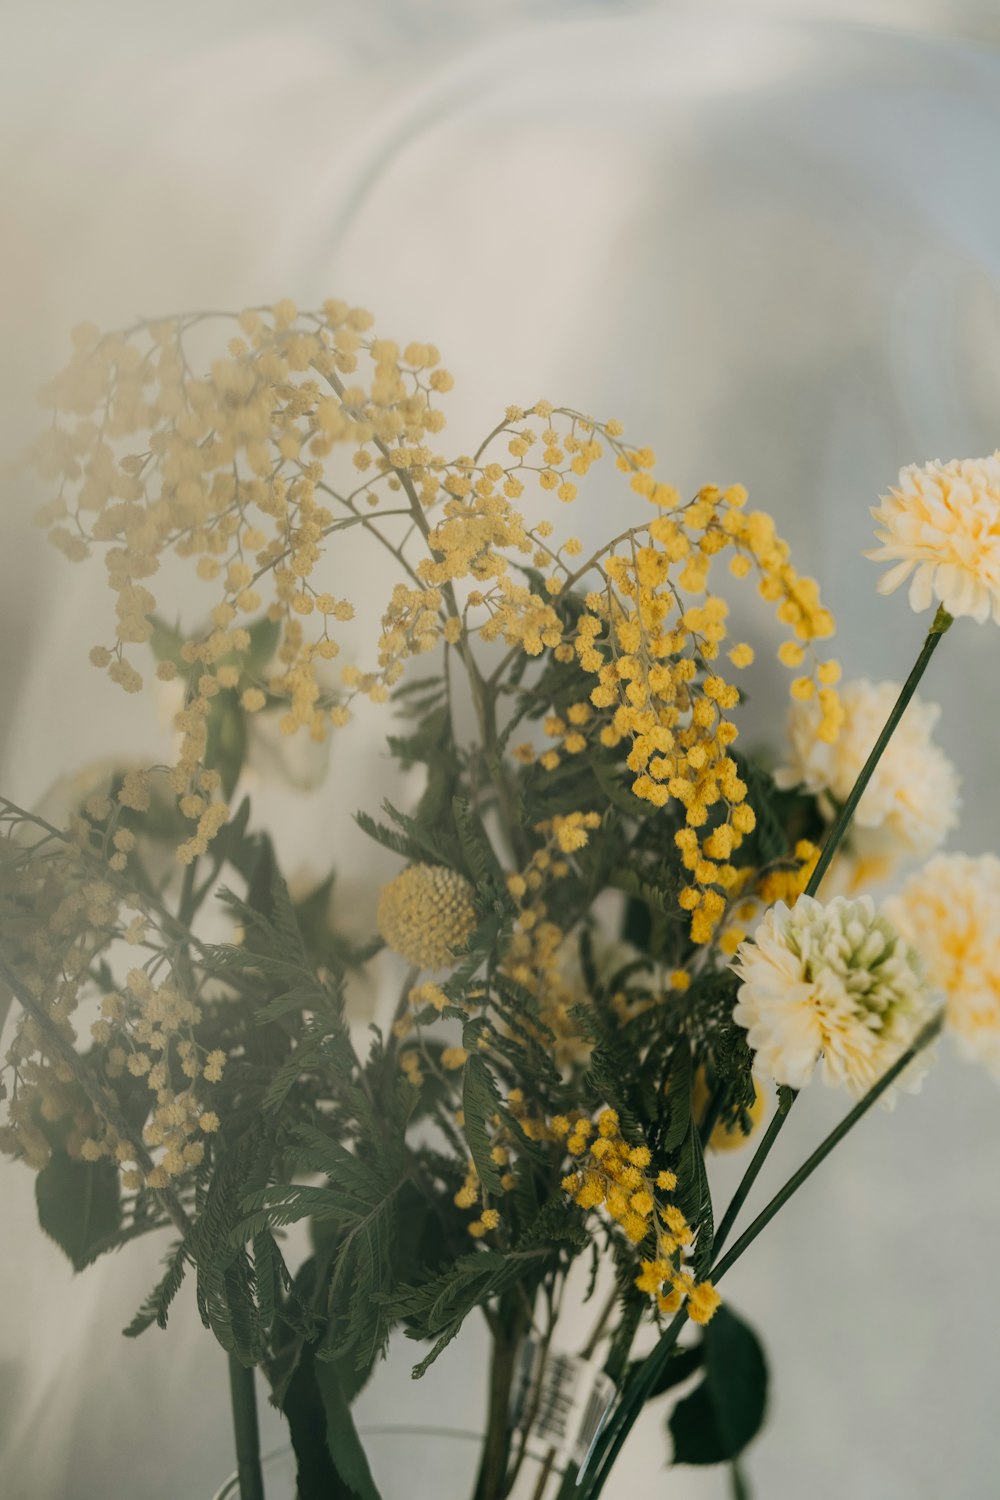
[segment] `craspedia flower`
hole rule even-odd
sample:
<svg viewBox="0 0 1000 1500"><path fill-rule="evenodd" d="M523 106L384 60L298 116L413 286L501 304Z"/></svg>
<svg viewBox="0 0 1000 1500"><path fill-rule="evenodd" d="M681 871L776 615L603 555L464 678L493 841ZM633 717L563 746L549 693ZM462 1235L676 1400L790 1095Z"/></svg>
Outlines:
<svg viewBox="0 0 1000 1500"><path fill-rule="evenodd" d="M958 821L959 777L953 764L931 737L941 713L939 706L913 698L877 766L855 812L851 830L852 853L863 860L894 860L910 856L925 857L935 850ZM839 688L844 721L833 744L819 738L820 712L813 702L794 703L788 719L788 762L774 773L778 787L801 786L819 797L821 809L830 822L850 793L898 697L902 685L891 681L874 683L864 678L845 683Z"/></svg>
<svg viewBox="0 0 1000 1500"><path fill-rule="evenodd" d="M929 982L944 994L946 1026L956 1038L960 1051L971 1060L981 1062L1000 1080L1000 860L991 854L974 857L958 854L939 854L907 881L898 895L885 908L900 931L918 946Z"/></svg>
<svg viewBox="0 0 1000 1500"><path fill-rule="evenodd" d="M1000 624L1000 450L985 458L911 465L900 470L897 484L871 513L877 523L876 534L881 546L864 554L872 560L894 564L879 578L878 591L888 595L910 577L909 602L914 611L926 610L937 599L951 616L969 615L982 624L990 615Z"/></svg>
<svg viewBox="0 0 1000 1500"><path fill-rule="evenodd" d="M752 939L740 945L733 967L741 979L733 1018L746 1029L758 1070L795 1089L805 1086L820 1061L824 1083L845 1086L854 1094L864 1093L899 1056L930 1014L933 1005L914 950L876 909L869 896L852 901L840 896L826 904L802 895L791 910L781 901L768 911Z"/></svg>
<svg viewBox="0 0 1000 1500"><path fill-rule="evenodd" d="M409 866L381 889L377 913L377 928L388 947L419 968L442 969L465 947L477 924L473 885L459 873L442 866L417 863Z"/></svg>

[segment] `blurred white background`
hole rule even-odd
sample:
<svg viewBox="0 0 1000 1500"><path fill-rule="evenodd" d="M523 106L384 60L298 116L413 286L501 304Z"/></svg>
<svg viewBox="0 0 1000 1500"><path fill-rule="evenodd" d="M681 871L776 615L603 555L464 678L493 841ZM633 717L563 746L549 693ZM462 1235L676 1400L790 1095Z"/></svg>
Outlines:
<svg viewBox="0 0 1000 1500"><path fill-rule="evenodd" d="M0 341L2 458L11 459L39 421L33 391L65 358L68 328L86 317L109 329L138 315L293 297L305 307L333 294L371 308L387 337L433 339L456 377L447 432L455 451L471 447L508 403L544 396L622 419L680 488L739 479L776 515L802 570L816 574L838 619L847 675L905 676L922 632L903 599L875 595L868 508L904 462L988 453L1000 443L1000 32L996 5L863 0L837 5L615 3L611 0L287 0L175 0L157 7L128 0L8 2L0 71ZM998 1492L1000 1359L1000 1092L985 1076L945 1055L919 1098L866 1122L731 1275L726 1294L764 1333L775 1370L771 1422L747 1461L759 1497L981 1500ZM186 1299L168 1330L129 1344L117 1335L154 1279L161 1246L146 1242L76 1278L35 1226L30 1173L0 1165L0 1475L7 1500L207 1496L231 1464L224 1361ZM4 477L0 571L0 787L23 804L35 803L61 773L108 754L162 755L164 740L150 699L126 699L84 660L108 606L99 569L70 567L32 528L33 484L10 472ZM934 663L925 692L945 705L940 736L965 778L965 819L950 848L1000 849L1000 637L962 620ZM315 870L357 854L347 816L384 793L378 718L336 740L329 783L316 798L268 791L257 810L280 822L286 859ZM475 1427L483 1395L476 1339L453 1346L423 1389L408 1382L408 1345L363 1398L367 1421L421 1414ZM716 1498L727 1492L720 1475L662 1469L666 1443L649 1413L607 1494ZM776 1186L843 1109L814 1086L760 1186ZM573 524L598 541L623 496L593 480ZM757 727L777 722L784 685L775 671L773 693L754 686ZM387 589L380 563L363 580L373 618ZM768 622L749 609L743 629L766 644Z"/></svg>

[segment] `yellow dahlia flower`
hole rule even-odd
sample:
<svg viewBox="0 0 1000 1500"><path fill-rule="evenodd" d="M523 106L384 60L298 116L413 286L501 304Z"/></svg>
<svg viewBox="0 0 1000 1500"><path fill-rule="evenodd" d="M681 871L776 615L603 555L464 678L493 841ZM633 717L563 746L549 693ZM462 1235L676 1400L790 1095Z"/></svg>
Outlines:
<svg viewBox="0 0 1000 1500"><path fill-rule="evenodd" d="M959 778L954 765L931 738L940 715L940 706L913 699L890 741L857 807L851 829L852 852L858 859L890 869L895 861L909 856L926 857L939 847L958 820ZM820 715L814 702L794 703L788 719L788 761L775 772L775 781L780 788L801 785L819 797L821 809L832 822L838 804L845 802L899 695L900 683L859 679L841 685L840 694L844 717L838 736L832 744L819 739Z"/></svg>
<svg viewBox="0 0 1000 1500"><path fill-rule="evenodd" d="M916 612L930 608L935 599L953 616L969 615L982 624L990 615L1000 624L1000 449L990 457L913 465L901 469L897 483L871 512L881 546L864 553L870 559L894 564L878 581L879 593L890 594L910 576L909 603Z"/></svg>
<svg viewBox="0 0 1000 1500"><path fill-rule="evenodd" d="M932 1002L913 949L876 910L870 897L850 901L841 896L826 904L802 895L792 910L781 901L768 911L752 939L740 944L733 967L741 979L733 1019L747 1030L749 1046L756 1052L756 1069L793 1088L802 1089L821 1061L824 1084L845 1086L857 1096L865 1092L901 1054L931 1014Z"/></svg>
<svg viewBox="0 0 1000 1500"><path fill-rule="evenodd" d="M445 867L418 863L411 865L382 888L377 911L377 929L388 947L418 967L433 970L445 967L464 949L477 924L473 886L464 876Z"/></svg>
<svg viewBox="0 0 1000 1500"><path fill-rule="evenodd" d="M912 876L885 908L898 928L918 947L930 983L944 993L946 1026L955 1037L960 1051L971 1060L981 1062L1000 1080L1000 859L991 854L974 857L958 854L939 854Z"/></svg>

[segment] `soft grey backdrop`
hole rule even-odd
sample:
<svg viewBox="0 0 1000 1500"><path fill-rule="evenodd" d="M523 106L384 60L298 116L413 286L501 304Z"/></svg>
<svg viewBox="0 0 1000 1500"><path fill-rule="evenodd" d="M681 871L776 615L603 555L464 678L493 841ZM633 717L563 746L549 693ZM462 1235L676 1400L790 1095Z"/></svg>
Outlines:
<svg viewBox="0 0 1000 1500"><path fill-rule="evenodd" d="M372 308L388 337L434 339L457 378L448 431L455 449L472 445L507 403L545 396L623 419L680 487L739 479L777 516L802 568L818 575L840 622L840 649L848 674L904 676L922 633L903 600L875 596L867 507L905 461L988 453L1000 442L1000 60L993 4L704 5L367 0L56 4L9 5L0 92L2 456L10 457L38 421L32 392L63 358L67 328L86 316L109 328L138 314L293 297L306 306L334 293ZM998 1492L1000 1091L977 1071L945 1055L920 1098L867 1122L732 1275L726 1292L764 1330L776 1371L771 1423L748 1460L761 1497L978 1500ZM76 1279L34 1226L30 1173L0 1165L0 1483L10 1500L207 1496L230 1463L223 1361L185 1300L168 1332L126 1344L116 1335L151 1282L162 1246L143 1244ZM30 482L6 476L0 561L0 786L31 805L63 771L110 754L162 754L165 733L149 700L127 700L87 668L83 656L106 606L98 570L71 568L32 529ZM965 777L966 818L952 848L1000 848L1000 651L996 629L959 622L934 665L926 691L945 705L940 735ZM345 815L383 794L379 719L336 741L330 781L316 799L262 788L260 810L280 820L289 863L320 871L336 856L358 863ZM410 1386L403 1351L364 1398L368 1422L421 1415L474 1427L483 1396L476 1338L449 1350L433 1388ZM607 1493L721 1498L725 1481L692 1471L661 1472L663 1442L650 1416ZM818 1087L803 1101L761 1188L776 1185L843 1108ZM596 541L625 501L598 479L572 519ZM755 699L758 728L782 712L778 686ZM364 584L373 620L387 580L376 563ZM752 607L740 619L765 647L770 627Z"/></svg>

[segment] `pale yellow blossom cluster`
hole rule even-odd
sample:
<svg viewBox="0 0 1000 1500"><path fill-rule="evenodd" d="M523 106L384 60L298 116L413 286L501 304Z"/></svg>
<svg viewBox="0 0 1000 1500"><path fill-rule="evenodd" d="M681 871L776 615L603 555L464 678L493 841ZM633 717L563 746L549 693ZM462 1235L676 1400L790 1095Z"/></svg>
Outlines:
<svg viewBox="0 0 1000 1500"><path fill-rule="evenodd" d="M1000 859L991 854L972 856L957 854L938 854L906 881L899 893L885 904L888 916L919 953L929 985L945 1000L945 1023L965 1058L980 1062L1000 1081Z"/></svg>
<svg viewBox="0 0 1000 1500"><path fill-rule="evenodd" d="M581 849L600 822L599 814L575 812L550 818L534 826L542 841L523 870L507 876L507 890L518 908L512 932L505 945L500 971L526 990L537 1003L540 1020L551 1034L556 1057L562 1062L585 1059L589 1050L572 1015L573 1009L586 1000L586 990L576 962L576 947L565 929L550 918L546 892L550 884L568 875L570 867L565 856Z"/></svg>
<svg viewBox="0 0 1000 1500"><path fill-rule="evenodd" d="M811 645L834 630L812 579L798 577L768 515L746 510L744 489L706 487L689 503L655 477L652 450L625 443L619 422L601 423L546 401L510 409L475 454L446 459L430 445L445 423L436 400L452 386L434 346L375 338L368 313L333 300L306 314L287 301L234 316L224 355L210 344L226 320L198 314L143 323L114 336L80 328L71 364L45 392L55 420L34 451L35 463L59 492L42 513L53 540L74 558L101 549L116 598L117 624L112 643L94 648L93 659L130 691L142 681L126 649L151 639L156 601L151 584L165 553L192 559L200 577L217 590L208 625L158 668L162 676L185 675L187 697L175 720L182 739L171 782L193 831L178 852L184 862L199 856L228 817L218 772L206 763L212 700L224 689L236 690L246 713L282 704L281 729L322 737L349 719L354 695L385 700L410 658L443 643L459 647L474 678L467 638L474 635L593 672L596 686L547 725L560 744L540 757L547 770L593 743L623 748L638 798L682 806L687 830L705 830L684 853L693 877L682 898L696 942L711 940L736 879L730 857L754 824L731 748L738 691L718 668L728 605L708 588L714 559L726 551L735 576L756 572L759 591L792 632L779 654L788 667L809 666L792 684L793 697L819 704L819 737L832 739L838 726L837 665L815 661ZM531 484L541 500L573 501L580 479L607 453L659 515L621 535L578 568L579 539L554 545L550 519L529 522L519 505ZM324 668L341 650L329 627L353 614L329 573L335 537L356 527L393 554L403 573L385 608L374 667L348 662L332 684ZM262 608L281 628L272 663L251 665L249 618ZM559 597L579 584L588 589L585 612L572 625L558 608ZM751 664L753 648L740 641L727 654L737 670ZM334 455L353 477L336 483L327 463Z"/></svg>
<svg viewBox="0 0 1000 1500"><path fill-rule="evenodd" d="M117 876L136 839L130 828L117 826L112 803L103 793L94 793L72 819L68 838L37 837L37 828L26 822L21 839L5 838L0 863L6 957L31 1001L20 1010L3 1066L8 1073L6 1122L0 1134L0 1147L40 1170L50 1158L52 1134L45 1127L56 1126L70 1157L94 1162L106 1156L121 1167L126 1188L159 1187L201 1161L204 1151L200 1135L218 1127L218 1117L204 1107L209 1085L221 1081L227 1055L220 1048L205 1052L194 1035L202 1011L171 968L157 983L149 969L162 966L167 948L153 916ZM119 1132L122 1084L128 1079L144 1079L155 1098L142 1137L145 1154ZM79 1050L81 1018L93 1013L97 966L105 976L97 1004L97 1019L82 1022L92 1047L86 1069L99 1079L98 1097L83 1088L80 1071L71 1065L70 1050ZM108 953L122 945L156 954L149 968L133 965L118 988L108 989ZM144 780L135 773L126 775L120 803L149 806Z"/></svg>
<svg viewBox="0 0 1000 1500"><path fill-rule="evenodd" d="M435 399L452 385L433 346L367 338L370 314L331 299L317 313L302 313L288 300L229 318L198 314L141 323L105 337L91 326L76 329L70 365L42 392L54 423L31 449L38 472L57 492L40 514L53 542L75 561L101 551L117 604L112 642L94 648L91 659L129 692L139 690L143 679L127 648L150 641L157 602L151 582L168 552L192 561L199 577L216 589L207 624L183 644L188 697L176 720L182 743L172 779L196 828L180 857L193 859L226 818L211 809L219 790L205 764L209 704L222 687L239 687L244 710L258 712L269 699L285 706L281 727L289 734L303 727L317 739L349 716L348 702L358 690L382 700L408 654L425 649L440 633L434 609L391 601L376 671L348 667L339 686L324 679L323 669L340 651L329 624L351 619L353 607L318 576L332 536L345 527L360 526L396 554L396 544L372 516L399 492L408 517L436 501L443 462L425 444L444 424ZM250 671L247 621L262 608L283 628L272 667ZM354 479L335 488L323 463L336 447L346 449ZM165 661L159 675L176 676L178 663ZM219 350L219 328L230 336Z"/></svg>

